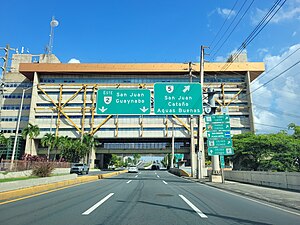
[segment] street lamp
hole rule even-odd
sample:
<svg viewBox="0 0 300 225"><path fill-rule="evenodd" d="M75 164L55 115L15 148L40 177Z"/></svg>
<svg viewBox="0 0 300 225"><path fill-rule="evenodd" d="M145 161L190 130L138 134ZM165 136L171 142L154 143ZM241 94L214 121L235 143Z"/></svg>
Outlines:
<svg viewBox="0 0 300 225"><path fill-rule="evenodd" d="M16 149L18 134L19 129L20 125L22 111L24 99L25 91L26 91L38 85L34 85L30 87L22 90L22 95L20 107L18 116L17 125L16 129L14 142L12 155L11 160L10 166L10 170L12 170L13 166L15 153Z"/></svg>

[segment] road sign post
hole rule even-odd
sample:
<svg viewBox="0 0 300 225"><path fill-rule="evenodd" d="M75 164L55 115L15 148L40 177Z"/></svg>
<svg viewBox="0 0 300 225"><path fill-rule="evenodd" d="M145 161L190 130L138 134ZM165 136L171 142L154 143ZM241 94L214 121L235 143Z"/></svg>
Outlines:
<svg viewBox="0 0 300 225"><path fill-rule="evenodd" d="M155 114L168 115L198 115L202 114L202 89L200 83L154 83L154 110Z"/></svg>
<svg viewBox="0 0 300 225"><path fill-rule="evenodd" d="M118 115L133 115L150 114L150 90L144 89L100 89L97 93L96 113L98 114L111 115L109 114Z"/></svg>

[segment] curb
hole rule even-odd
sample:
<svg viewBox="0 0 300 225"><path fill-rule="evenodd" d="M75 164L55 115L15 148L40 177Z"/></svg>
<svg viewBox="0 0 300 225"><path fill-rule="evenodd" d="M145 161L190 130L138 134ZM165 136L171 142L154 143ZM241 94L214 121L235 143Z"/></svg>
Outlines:
<svg viewBox="0 0 300 225"><path fill-rule="evenodd" d="M103 179L122 174L127 172L127 170L123 171L121 171L110 173L91 176L80 177L75 179L57 182L54 183L35 186L21 189L18 190L8 191L0 193L0 201L2 201L14 198L21 197L38 193L58 188L71 186L77 184L85 183L95 181L99 179Z"/></svg>

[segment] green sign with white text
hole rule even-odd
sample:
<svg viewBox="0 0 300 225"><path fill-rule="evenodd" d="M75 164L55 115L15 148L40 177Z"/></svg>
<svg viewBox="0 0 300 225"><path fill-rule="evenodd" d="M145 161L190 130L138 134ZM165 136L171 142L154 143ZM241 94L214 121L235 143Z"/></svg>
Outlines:
<svg viewBox="0 0 300 225"><path fill-rule="evenodd" d="M230 118L229 115L212 115L210 116L206 116L205 118L205 122L208 123L221 122L225 123L223 122L230 122Z"/></svg>
<svg viewBox="0 0 300 225"><path fill-rule="evenodd" d="M209 131L230 131L230 123L211 123L213 124L206 123L206 130Z"/></svg>
<svg viewBox="0 0 300 225"><path fill-rule="evenodd" d="M97 95L96 112L98 114L111 115L109 114L118 115L131 115L150 114L150 90L144 89L101 89L97 91Z"/></svg>
<svg viewBox="0 0 300 225"><path fill-rule="evenodd" d="M218 155L233 155L234 153L234 151L232 147L208 147L208 154L209 156Z"/></svg>
<svg viewBox="0 0 300 225"><path fill-rule="evenodd" d="M198 83L154 83L154 110L155 114L168 115L172 114L179 115L198 115L202 114L202 86Z"/></svg>
<svg viewBox="0 0 300 225"><path fill-rule="evenodd" d="M219 139L211 140L213 139L208 139L207 141L208 147L214 147L218 146L219 148L219 146L224 147L232 147L232 140L230 139Z"/></svg>

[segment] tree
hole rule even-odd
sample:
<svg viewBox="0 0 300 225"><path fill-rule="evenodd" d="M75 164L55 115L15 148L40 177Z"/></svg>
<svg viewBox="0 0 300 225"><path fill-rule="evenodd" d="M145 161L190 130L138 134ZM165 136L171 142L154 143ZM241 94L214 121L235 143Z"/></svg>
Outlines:
<svg viewBox="0 0 300 225"><path fill-rule="evenodd" d="M55 146L55 139L56 139L54 134L47 133L41 140L41 143L43 147L48 147L48 152L50 153L53 149ZM49 155L48 155L47 156L48 161L50 157Z"/></svg>
<svg viewBox="0 0 300 225"><path fill-rule="evenodd" d="M39 135L40 133L40 128L36 125L32 125L30 122L27 127L23 129L22 134L22 136L25 140L27 136L29 136L30 142L30 152L32 152L32 145L33 139Z"/></svg>
<svg viewBox="0 0 300 225"><path fill-rule="evenodd" d="M294 134L293 135L296 139L300 139L300 126L298 126L294 123L290 123L288 126L288 129L290 129L294 130Z"/></svg>
<svg viewBox="0 0 300 225"><path fill-rule="evenodd" d="M136 153L133 155L134 160L134 164L137 164L138 161L141 157L141 155Z"/></svg>
<svg viewBox="0 0 300 225"><path fill-rule="evenodd" d="M233 142L235 153L231 158L234 165L234 169L239 170L261 170L284 171L300 171L299 168L298 161L297 160L300 154L300 140L297 135L297 126L290 126L296 129L293 135L289 135L285 132L280 132L276 134L264 134L256 135L252 133L247 133L233 136Z"/></svg>
<svg viewBox="0 0 300 225"><path fill-rule="evenodd" d="M0 145L7 145L8 141L7 137L6 139L3 133L0 133Z"/></svg>

